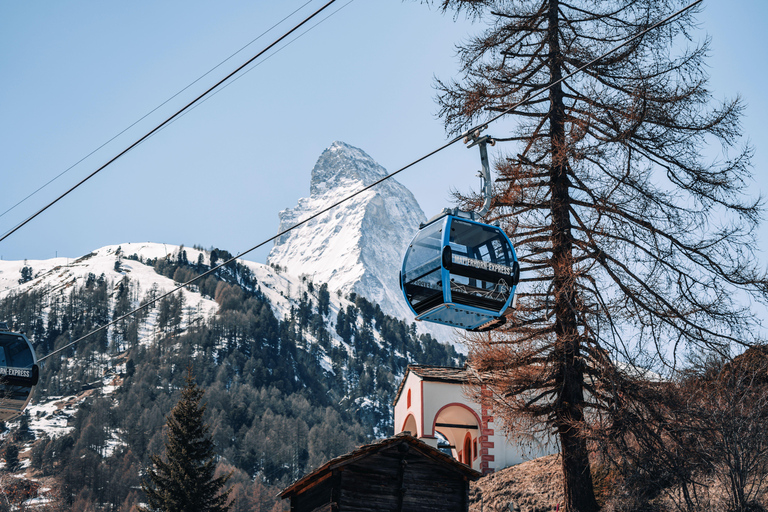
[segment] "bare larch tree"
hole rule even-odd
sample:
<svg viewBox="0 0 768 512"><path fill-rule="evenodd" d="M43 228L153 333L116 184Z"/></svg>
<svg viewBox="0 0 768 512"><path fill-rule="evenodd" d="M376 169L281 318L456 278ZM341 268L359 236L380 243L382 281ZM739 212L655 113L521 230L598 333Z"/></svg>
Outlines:
<svg viewBox="0 0 768 512"><path fill-rule="evenodd" d="M457 47L462 66L458 79L437 82L440 113L450 133L458 134L500 112L512 109L488 130L500 143L494 203L486 220L501 222L516 247L522 270L518 304L504 329L470 340L470 361L491 390L496 412L511 433L529 432L535 426L555 436L562 454L567 511L597 511L588 458L588 433L591 425L609 417L616 398L632 391L627 381L645 377L638 368L672 369L689 349L727 353L735 346L748 346L758 341L759 325L753 310L743 305L753 299L765 305L768 290L766 276L754 259L755 233L762 211L762 200L751 193L750 147L740 145L741 100L713 101L703 64L710 40L694 40L696 9L688 10L569 78L568 74L656 23L684 4L669 0L438 0L441 10L470 14L485 24L483 32ZM456 194L469 209L479 203L477 196ZM531 95L549 86L548 91L535 98Z"/></svg>

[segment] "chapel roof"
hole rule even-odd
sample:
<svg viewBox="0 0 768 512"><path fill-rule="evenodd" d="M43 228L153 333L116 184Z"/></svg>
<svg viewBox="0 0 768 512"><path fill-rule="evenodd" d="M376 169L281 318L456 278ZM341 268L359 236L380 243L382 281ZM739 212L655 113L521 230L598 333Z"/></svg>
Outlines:
<svg viewBox="0 0 768 512"><path fill-rule="evenodd" d="M393 403L397 403L400 397L409 373L413 373L425 381L433 381L460 384L465 384L469 382L470 372L466 365L462 367L452 367L412 364L407 366L406 371L401 381L394 399Z"/></svg>

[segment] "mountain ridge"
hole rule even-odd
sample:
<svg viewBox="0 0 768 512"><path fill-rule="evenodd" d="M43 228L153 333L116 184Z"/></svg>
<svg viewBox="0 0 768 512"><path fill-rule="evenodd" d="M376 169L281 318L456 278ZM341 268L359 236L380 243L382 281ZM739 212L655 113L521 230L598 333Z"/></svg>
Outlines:
<svg viewBox="0 0 768 512"><path fill-rule="evenodd" d="M207 420L225 471L235 471L245 496L275 496L270 486L284 485L325 460L392 431L391 401L407 363L455 365L464 361L451 344L439 344L422 325L417 324L401 298L397 279L402 251L425 217L412 194L395 180L386 180L374 189L360 193L340 207L280 238L265 264L239 259L213 271L213 267L233 257L227 250L148 242L108 245L76 258L0 262L0 318L28 335L40 357L50 355L41 366L41 378L26 416L9 423L0 436L6 443L22 443L23 469L35 478L48 478L74 509L86 507L85 503L110 504L111 510L139 500L140 473L162 446L163 420L184 380L185 368L192 366L209 402ZM337 141L320 156L314 170L310 197L300 199L297 207L280 212L282 229L386 176L386 170L361 150ZM204 272L206 276L175 293L167 293ZM147 306L133 315L123 316L140 306ZM274 503L260 497L252 503ZM109 329L95 330L113 321Z"/></svg>

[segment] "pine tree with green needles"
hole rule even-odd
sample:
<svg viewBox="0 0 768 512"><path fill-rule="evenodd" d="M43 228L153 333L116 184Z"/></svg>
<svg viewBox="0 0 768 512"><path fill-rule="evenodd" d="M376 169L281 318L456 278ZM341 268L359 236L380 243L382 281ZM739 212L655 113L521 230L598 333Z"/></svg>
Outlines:
<svg viewBox="0 0 768 512"><path fill-rule="evenodd" d="M209 426L202 421L207 406L201 402L205 391L196 385L190 368L180 400L172 410L166 421L167 433L165 460L155 454L150 457L154 466L147 471L148 478L142 482L142 489L146 494L148 506L144 506L140 509L145 512L225 512L230 510L232 503L227 503L231 489L223 490L231 475L214 478L216 466L213 440L209 434Z"/></svg>

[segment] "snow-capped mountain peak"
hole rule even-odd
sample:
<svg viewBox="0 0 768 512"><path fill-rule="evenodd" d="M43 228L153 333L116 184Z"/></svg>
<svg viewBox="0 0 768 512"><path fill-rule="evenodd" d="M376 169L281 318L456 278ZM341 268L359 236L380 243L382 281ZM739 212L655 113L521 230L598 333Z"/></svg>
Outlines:
<svg viewBox="0 0 768 512"><path fill-rule="evenodd" d="M363 151L340 141L335 141L320 156L312 171L310 189L311 197L323 194L330 190L338 188L342 184L355 183L367 186L387 175L386 170Z"/></svg>
<svg viewBox="0 0 768 512"><path fill-rule="evenodd" d="M398 275L404 250L426 217L412 193L394 179L389 179L279 238L268 257L269 264L278 265L296 276L307 275L317 282L326 282L331 291L354 292L379 304L384 312L402 318L412 318L412 314L400 296ZM281 232L330 205L387 175L386 170L363 151L338 140L322 153L313 169L309 198L301 198L297 206L279 212Z"/></svg>

